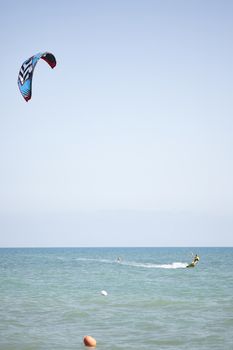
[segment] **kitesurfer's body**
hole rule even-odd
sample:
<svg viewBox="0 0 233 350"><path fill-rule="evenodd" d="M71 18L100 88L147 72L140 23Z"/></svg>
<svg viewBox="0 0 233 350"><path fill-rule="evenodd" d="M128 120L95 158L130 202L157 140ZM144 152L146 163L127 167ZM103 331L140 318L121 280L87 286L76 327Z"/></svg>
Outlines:
<svg viewBox="0 0 233 350"><path fill-rule="evenodd" d="M199 261L200 259L198 255L196 253L195 257L194 257L192 262L188 265L186 266L189 267L195 267L195 266Z"/></svg>
<svg viewBox="0 0 233 350"><path fill-rule="evenodd" d="M196 254L193 260L193 263L196 264L200 259L197 254Z"/></svg>

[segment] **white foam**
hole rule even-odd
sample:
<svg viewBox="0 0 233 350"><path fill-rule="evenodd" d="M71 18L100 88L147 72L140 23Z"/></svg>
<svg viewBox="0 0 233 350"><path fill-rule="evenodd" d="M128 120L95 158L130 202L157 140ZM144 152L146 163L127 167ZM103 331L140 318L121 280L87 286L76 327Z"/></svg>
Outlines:
<svg viewBox="0 0 233 350"><path fill-rule="evenodd" d="M149 268L153 269L154 268L171 269L175 269L186 268L187 264L187 263L178 262L174 262L170 264L160 264L144 263L128 262L124 262L123 265L126 265L134 267Z"/></svg>
<svg viewBox="0 0 233 350"><path fill-rule="evenodd" d="M116 262L113 260L106 259L90 258L77 258L74 260L79 261L83 261L98 262L103 263L107 263L111 264Z"/></svg>
<svg viewBox="0 0 233 350"><path fill-rule="evenodd" d="M171 264L166 264L160 265L160 268L170 269L174 269L185 268L187 267L187 263L178 262L174 262Z"/></svg>
<svg viewBox="0 0 233 350"><path fill-rule="evenodd" d="M161 269L177 269L186 268L188 264L187 263L179 262L175 262L168 264L162 264L144 263L140 263L132 261L133 262L127 261L121 261L121 265L129 266L134 267L143 268L156 269L160 268ZM112 264L115 263L119 263L115 260L104 259L86 258L76 258L77 261L91 261L95 262Z"/></svg>

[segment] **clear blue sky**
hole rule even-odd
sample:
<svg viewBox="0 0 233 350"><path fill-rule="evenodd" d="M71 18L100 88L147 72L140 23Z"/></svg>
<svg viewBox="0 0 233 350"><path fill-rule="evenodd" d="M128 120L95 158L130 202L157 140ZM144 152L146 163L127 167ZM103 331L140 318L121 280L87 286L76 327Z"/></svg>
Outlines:
<svg viewBox="0 0 233 350"><path fill-rule="evenodd" d="M0 134L0 246L205 246L233 246L233 46L233 2L224 0L145 0L27 1L9 0L0 4L1 76ZM34 72L32 100L26 103L18 92L17 77L20 66L25 59L40 51L50 51L57 57L57 66L53 71L41 60Z"/></svg>

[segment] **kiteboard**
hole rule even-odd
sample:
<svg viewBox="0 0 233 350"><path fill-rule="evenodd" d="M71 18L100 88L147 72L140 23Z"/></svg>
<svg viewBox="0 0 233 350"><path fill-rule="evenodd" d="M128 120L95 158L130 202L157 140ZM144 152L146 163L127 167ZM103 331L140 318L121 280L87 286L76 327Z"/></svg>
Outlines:
<svg viewBox="0 0 233 350"><path fill-rule="evenodd" d="M194 261L193 261L185 267L189 268L194 268L198 262L198 260Z"/></svg>
<svg viewBox="0 0 233 350"><path fill-rule="evenodd" d="M191 268L195 267L196 264L193 262L189 264L185 267L187 268Z"/></svg>

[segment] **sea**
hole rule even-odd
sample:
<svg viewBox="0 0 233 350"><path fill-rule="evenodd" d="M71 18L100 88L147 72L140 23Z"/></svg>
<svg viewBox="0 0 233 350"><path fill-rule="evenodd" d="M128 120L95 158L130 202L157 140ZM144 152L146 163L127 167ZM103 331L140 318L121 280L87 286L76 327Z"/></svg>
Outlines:
<svg viewBox="0 0 233 350"><path fill-rule="evenodd" d="M83 341L84 336L89 335L96 339L96 350L157 350L161 349L178 350L233 350L233 248L146 248L0 248L0 350L74 350L85 349ZM199 254L200 260L195 268L185 268L191 262L194 254Z"/></svg>

